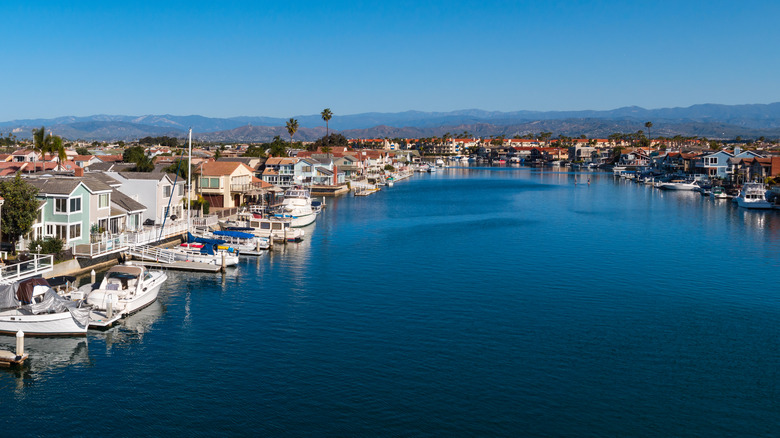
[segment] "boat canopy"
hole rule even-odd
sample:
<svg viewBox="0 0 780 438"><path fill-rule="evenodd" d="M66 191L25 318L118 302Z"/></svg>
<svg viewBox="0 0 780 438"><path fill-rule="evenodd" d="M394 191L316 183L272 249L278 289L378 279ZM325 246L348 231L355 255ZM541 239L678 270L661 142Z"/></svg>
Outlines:
<svg viewBox="0 0 780 438"><path fill-rule="evenodd" d="M237 231L227 230L229 231L214 231L213 234L217 236L232 237L232 238L249 239L254 238L254 234Z"/></svg>
<svg viewBox="0 0 780 438"><path fill-rule="evenodd" d="M200 243L204 244L200 250L201 254L213 255L215 254L214 247L220 245L225 244L226 241L219 239L211 239L200 237L195 236L188 232L188 243Z"/></svg>

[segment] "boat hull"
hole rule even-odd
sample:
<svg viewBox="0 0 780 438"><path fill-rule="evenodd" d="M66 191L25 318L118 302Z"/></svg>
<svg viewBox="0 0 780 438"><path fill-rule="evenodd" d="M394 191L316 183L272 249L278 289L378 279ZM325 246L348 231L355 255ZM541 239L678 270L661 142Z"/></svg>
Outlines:
<svg viewBox="0 0 780 438"><path fill-rule="evenodd" d="M78 323L68 311L52 314L30 315L24 315L14 309L10 311L0 312L0 334L15 334L20 330L24 332L25 336L82 336L86 335L88 326L83 326Z"/></svg>
<svg viewBox="0 0 780 438"><path fill-rule="evenodd" d="M737 203L739 207L749 209L759 209L764 210L773 208L771 204L767 201L748 201L741 198L737 198Z"/></svg>

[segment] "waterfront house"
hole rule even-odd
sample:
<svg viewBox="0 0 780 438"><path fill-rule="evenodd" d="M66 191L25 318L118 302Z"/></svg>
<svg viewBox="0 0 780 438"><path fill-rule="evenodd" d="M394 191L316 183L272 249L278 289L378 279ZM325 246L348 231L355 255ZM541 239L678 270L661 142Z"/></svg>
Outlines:
<svg viewBox="0 0 780 438"><path fill-rule="evenodd" d="M296 162L300 159L289 157L271 157L266 160L265 167L262 176L262 180L273 185L283 188L287 188L292 187L295 183L294 179L295 175L294 169Z"/></svg>
<svg viewBox="0 0 780 438"><path fill-rule="evenodd" d="M11 154L11 161L16 162L34 162L39 161L40 154L34 150L26 149L22 149L16 151Z"/></svg>
<svg viewBox="0 0 780 438"><path fill-rule="evenodd" d="M361 173L362 168L361 164L359 160L353 156L349 155L345 155L341 157L334 157L333 162L334 166L340 171L338 172L343 172L345 179L350 179L355 177ZM406 151L403 153L406 154Z"/></svg>
<svg viewBox="0 0 780 438"><path fill-rule="evenodd" d="M729 162L727 161L734 156L726 151L718 151L713 153L704 153L698 156L694 160L694 172L700 174L706 175L710 178L722 178L724 179L728 177Z"/></svg>
<svg viewBox="0 0 780 438"><path fill-rule="evenodd" d="M254 176L254 170L242 162L234 162L212 161L203 164L195 169L194 173L197 177L197 193L207 201L212 208L234 208L250 202L256 202L262 194L262 188L259 182Z"/></svg>
<svg viewBox="0 0 780 438"><path fill-rule="evenodd" d="M120 184L118 190L146 207L142 217L144 223L149 221L160 225L168 212L168 220L182 218L184 210L185 190L186 181L171 174L154 172L110 172L104 172Z"/></svg>
<svg viewBox="0 0 780 438"><path fill-rule="evenodd" d="M41 201L39 217L33 229L32 238L53 237L62 239L68 247L89 242L92 225L109 227L111 218L110 199L112 188L99 181L68 177L49 177L39 178L26 178L26 181L38 189L37 198Z"/></svg>

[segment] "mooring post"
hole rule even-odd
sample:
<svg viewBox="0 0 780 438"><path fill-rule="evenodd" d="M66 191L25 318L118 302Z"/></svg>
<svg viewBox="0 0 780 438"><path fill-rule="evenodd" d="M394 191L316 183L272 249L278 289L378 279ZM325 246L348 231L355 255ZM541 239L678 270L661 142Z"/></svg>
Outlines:
<svg viewBox="0 0 780 438"><path fill-rule="evenodd" d="M91 272L91 281L93 285L96 281L96 273L94 269L92 269Z"/></svg>
<svg viewBox="0 0 780 438"><path fill-rule="evenodd" d="M226 255L224 251L221 254L221 268L224 273L226 266Z"/></svg>
<svg viewBox="0 0 780 438"><path fill-rule="evenodd" d="M108 301L106 307L106 315L109 320L113 317L113 304L112 302L113 298L112 294L110 294L106 297Z"/></svg>
<svg viewBox="0 0 780 438"><path fill-rule="evenodd" d="M18 330L16 334L16 356L20 358L24 356L24 333L22 330Z"/></svg>

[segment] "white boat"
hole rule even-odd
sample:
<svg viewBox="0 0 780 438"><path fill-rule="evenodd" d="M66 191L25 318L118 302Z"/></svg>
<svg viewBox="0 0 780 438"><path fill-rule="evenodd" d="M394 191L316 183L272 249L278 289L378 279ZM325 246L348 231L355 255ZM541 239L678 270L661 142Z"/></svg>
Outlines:
<svg viewBox="0 0 780 438"><path fill-rule="evenodd" d="M223 256L225 261L225 266L234 266L238 264L239 258L239 251L230 246L223 246L217 243L191 242L179 244L179 246L171 249L174 254L174 260L179 261L194 262L218 265L222 265Z"/></svg>
<svg viewBox="0 0 780 438"><path fill-rule="evenodd" d="M72 336L85 335L90 322L90 311L88 307L84 306L82 301L72 301L66 297L60 295L52 289L43 278L35 278L12 284L0 285L0 329L0 333L14 334L21 330L27 335L36 336Z"/></svg>
<svg viewBox="0 0 780 438"><path fill-rule="evenodd" d="M745 183L737 196L736 200L739 206L748 209L771 209L772 205L766 198L766 189L764 185L760 183Z"/></svg>
<svg viewBox="0 0 780 438"><path fill-rule="evenodd" d="M226 231L218 230L216 231L206 231L200 234L200 237L211 239L217 239L225 241L225 245L237 249L240 255L260 255L262 250L267 250L270 246L269 238L262 238L250 233L235 231Z"/></svg>
<svg viewBox="0 0 780 438"><path fill-rule="evenodd" d="M317 214L312 208L310 194L309 190L297 187L288 189L284 194L284 199L282 203L282 212L274 215L281 218L289 218L291 221L291 226L296 228L306 226L312 223L316 220Z"/></svg>
<svg viewBox="0 0 780 438"><path fill-rule="evenodd" d="M87 303L93 307L93 315L101 314L105 318L97 321L94 317L90 325L94 327L104 327L116 321L117 316L125 317L144 308L156 300L161 286L167 279L167 275L161 271L151 271L140 265L125 264L114 266L106 273L99 286L92 290L87 297Z"/></svg>
<svg viewBox="0 0 780 438"><path fill-rule="evenodd" d="M269 239L273 239L273 241L282 241L297 242L303 240L306 231L299 228L293 228L289 219L273 217L265 217L256 213L240 213L237 220L222 223L223 229L229 231L237 231L250 233L258 237Z"/></svg>
<svg viewBox="0 0 780 438"><path fill-rule="evenodd" d="M445 165L445 163L443 159L440 158L435 161L435 166L438 167L444 167Z"/></svg>
<svg viewBox="0 0 780 438"><path fill-rule="evenodd" d="M666 190L691 191L700 188L700 187L696 181L682 180L674 180L667 182L662 182L656 185L659 189Z"/></svg>
<svg viewBox="0 0 780 438"><path fill-rule="evenodd" d="M729 197L725 190L722 186L713 186L712 191L711 189L710 195L712 198L719 199L725 199Z"/></svg>

